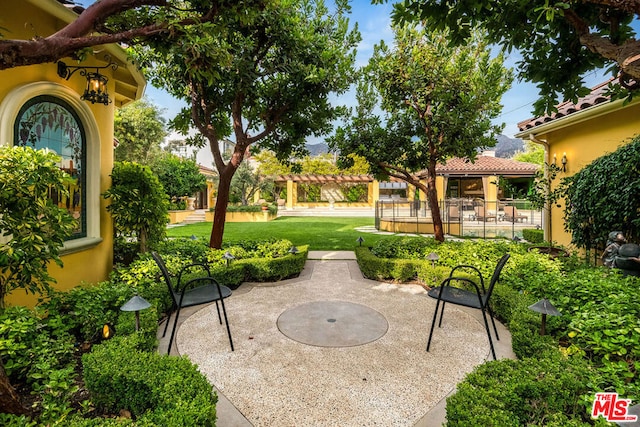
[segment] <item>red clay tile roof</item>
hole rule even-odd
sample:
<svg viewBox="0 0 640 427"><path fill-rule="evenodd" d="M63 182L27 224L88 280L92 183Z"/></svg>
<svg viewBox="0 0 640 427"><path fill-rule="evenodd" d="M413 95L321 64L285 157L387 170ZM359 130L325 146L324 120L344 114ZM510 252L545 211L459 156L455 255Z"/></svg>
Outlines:
<svg viewBox="0 0 640 427"><path fill-rule="evenodd" d="M571 114L581 111L598 104L604 103L609 101L610 97L605 94L608 86L614 80L613 78L605 82L601 83L593 88L590 94L582 98L579 98L577 104L567 100L557 106L557 112L538 117L531 118L518 123L518 127L520 131L524 131Z"/></svg>
<svg viewBox="0 0 640 427"><path fill-rule="evenodd" d="M453 158L448 160L444 165L438 164L436 168L437 175L504 175L533 176L540 167L536 164L521 162L515 160L495 157L491 156L478 156L473 164L468 159L460 158Z"/></svg>

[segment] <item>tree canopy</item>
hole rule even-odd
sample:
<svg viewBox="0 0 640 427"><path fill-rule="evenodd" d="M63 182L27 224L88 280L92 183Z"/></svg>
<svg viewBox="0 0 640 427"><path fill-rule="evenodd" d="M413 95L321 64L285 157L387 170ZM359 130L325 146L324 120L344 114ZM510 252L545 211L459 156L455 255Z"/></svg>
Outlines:
<svg viewBox="0 0 640 427"><path fill-rule="evenodd" d="M487 33L489 42L501 46L507 51L518 50L523 58L518 64L518 78L538 84L540 98L534 105L536 113L553 110L560 94L564 100L575 100L589 92L584 86L584 78L587 73L605 67L610 67L614 76L618 77L622 87L628 90L637 90L640 83L640 43L631 24L640 15L640 0L615 1L605 0L595 0L564 2L550 2L546 0L503 0L498 2L487 0L407 0L395 4L394 21L419 21L430 30L449 29L452 42L463 45L474 29L481 26ZM372 0L379 3L387 0Z"/></svg>
<svg viewBox="0 0 640 427"><path fill-rule="evenodd" d="M198 191L203 190L206 186L206 179L204 175L200 173L198 166L194 160L181 158L175 154L164 152L150 165L151 169L156 175L170 199L176 199L185 196L191 196Z"/></svg>
<svg viewBox="0 0 640 427"><path fill-rule="evenodd" d="M115 111L114 126L114 136L118 141L118 145L114 151L116 161L124 161L135 162L149 166L161 151L160 146L167 134L165 127L165 122L160 108L145 99L141 99Z"/></svg>
<svg viewBox="0 0 640 427"><path fill-rule="evenodd" d="M240 2L233 0L100 0L85 9L79 8L75 10L80 12L78 18L51 35L24 40L5 38L0 40L0 69L5 69L47 62L54 62L65 57L75 57L81 59L90 53L92 47L112 43L134 44L153 38L171 38L175 40L192 27L217 21L221 11L243 15L244 8L257 7L265 0L249 0Z"/></svg>
<svg viewBox="0 0 640 427"><path fill-rule="evenodd" d="M221 247L231 179L252 143L271 149L283 160L293 152L302 152L305 139L310 136L318 136L330 132L332 121L339 117L341 110L330 103L329 94L344 93L352 82L354 73L355 47L359 41L358 30L349 30L347 17L348 3L342 0L335 2L336 10L330 11L321 0L265 0L256 5L252 2L243 3L242 14L232 9L220 9L217 22L206 23L186 30L180 38L155 38L149 42L150 48L137 49L137 58L155 85L163 87L176 97L187 100L190 106L172 124L186 134L193 125L209 144L219 176L216 209L210 243L212 247ZM223 158L220 146L223 138L234 136L235 148L229 160Z"/></svg>
<svg viewBox="0 0 640 427"><path fill-rule="evenodd" d="M511 83L511 72L504 67L501 54L492 59L486 43L478 33L466 46L450 46L448 31L428 32L416 26L395 26L395 44L391 48L383 42L375 47L374 54L363 74L365 78L358 84L356 113L348 126L339 129L331 144L339 149L345 162L344 154L355 153L367 159L374 175L380 179L391 176L406 181L425 192L433 217L436 239L444 240L435 185L436 164L452 156L475 159L478 147L495 146L495 136L502 128L491 123L501 110L500 99ZM427 171L426 185L417 179L414 172ZM383 111L384 117L378 116L377 111Z"/></svg>

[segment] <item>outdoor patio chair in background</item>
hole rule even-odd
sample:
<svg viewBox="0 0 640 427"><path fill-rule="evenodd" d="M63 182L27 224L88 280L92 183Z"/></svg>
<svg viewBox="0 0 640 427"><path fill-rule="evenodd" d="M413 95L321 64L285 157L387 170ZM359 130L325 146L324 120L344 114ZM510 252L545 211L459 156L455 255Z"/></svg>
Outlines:
<svg viewBox="0 0 640 427"><path fill-rule="evenodd" d="M515 206L505 206L504 209L504 219L505 221L514 222L523 222L524 220L528 220L528 216L520 213Z"/></svg>
<svg viewBox="0 0 640 427"><path fill-rule="evenodd" d="M427 345L426 350L429 351L435 324L440 304L442 304L438 326L441 327L444 310L446 303L450 303L481 310L485 327L488 337L492 355L495 361L496 356L487 318L487 312L491 320L497 341L499 338L492 312L489 305L489 301L495 285L498 280L502 270L511 255L507 253L499 260L491 278L488 288L485 291L484 280L480 271L475 267L467 265L459 265L453 268L448 278L444 280L440 286L432 288L428 293L429 296L437 299L437 301ZM455 272L462 269L472 270L478 275L480 284L479 285L471 279L464 277L455 277ZM475 290L471 291L451 286L455 281L472 285Z"/></svg>
<svg viewBox="0 0 640 427"><path fill-rule="evenodd" d="M169 313L162 337L166 335L167 330L172 313L176 312L169 341L167 354L170 354L181 309L185 307L195 306L215 302L220 324L222 324L222 319L218 302L222 306L222 310L231 348L234 351L233 343L224 302L224 298L229 297L232 293L230 288L221 285L211 276L209 268L203 264L191 264L184 267L179 273L176 281L174 285L164 262L158 253L152 251L152 256L158 265L167 284L173 303ZM191 272L200 268L202 272L207 275L191 278ZM183 284L183 275L187 275L186 278Z"/></svg>
<svg viewBox="0 0 640 427"><path fill-rule="evenodd" d="M458 222L460 221L460 215L458 206L454 205L449 205L448 208L448 219L449 221Z"/></svg>
<svg viewBox="0 0 640 427"><path fill-rule="evenodd" d="M496 215L491 213L486 213L485 210L484 206L476 206L474 207L475 213L475 219L478 221L486 221L484 222L491 220L496 221Z"/></svg>

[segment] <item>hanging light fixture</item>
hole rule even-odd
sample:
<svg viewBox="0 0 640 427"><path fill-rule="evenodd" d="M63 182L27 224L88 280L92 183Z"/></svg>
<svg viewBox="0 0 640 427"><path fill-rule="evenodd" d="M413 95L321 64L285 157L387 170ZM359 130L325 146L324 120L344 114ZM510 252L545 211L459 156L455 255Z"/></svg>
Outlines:
<svg viewBox="0 0 640 427"><path fill-rule="evenodd" d="M115 71L118 67L117 63L112 62L110 56L106 55L105 58L109 63L105 66L85 67L75 67L69 66L62 61L57 61L57 74L62 78L68 80L75 72L79 70L81 75L86 78L86 87L81 99L92 103L93 104L98 103L106 105L112 102L110 101L107 89L108 78L101 74L99 70L110 68Z"/></svg>

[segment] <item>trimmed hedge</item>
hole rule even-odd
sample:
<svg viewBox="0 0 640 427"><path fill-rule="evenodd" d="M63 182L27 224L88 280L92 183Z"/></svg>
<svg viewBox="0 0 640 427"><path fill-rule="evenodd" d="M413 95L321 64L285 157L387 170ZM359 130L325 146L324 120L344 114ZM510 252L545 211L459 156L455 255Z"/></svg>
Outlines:
<svg viewBox="0 0 640 427"><path fill-rule="evenodd" d="M190 427L215 426L217 397L208 381L188 359L162 356L153 352L144 351L137 334L124 337L117 337L94 348L92 352L83 356L84 374L86 387L90 392L94 403L100 408L111 413L116 413L124 409L129 410L139 425L176 426Z"/></svg>
<svg viewBox="0 0 640 427"><path fill-rule="evenodd" d="M455 394L447 398L447 427L462 426L509 426L540 425L560 427L593 425L587 419L588 412L584 406L585 397L589 394L590 370L581 359L565 359L556 351L556 357L536 358L528 358L516 361L507 359L488 362L479 366L460 383Z"/></svg>
<svg viewBox="0 0 640 427"><path fill-rule="evenodd" d="M544 240L544 232L543 230L535 229L524 229L522 230L523 234L523 238L528 242L534 244L538 244L543 242Z"/></svg>
<svg viewBox="0 0 640 427"><path fill-rule="evenodd" d="M360 269L365 277L374 280L391 280L406 281L417 277L419 270L425 262L420 260L397 259L381 258L373 254L369 247L355 247L357 261Z"/></svg>

